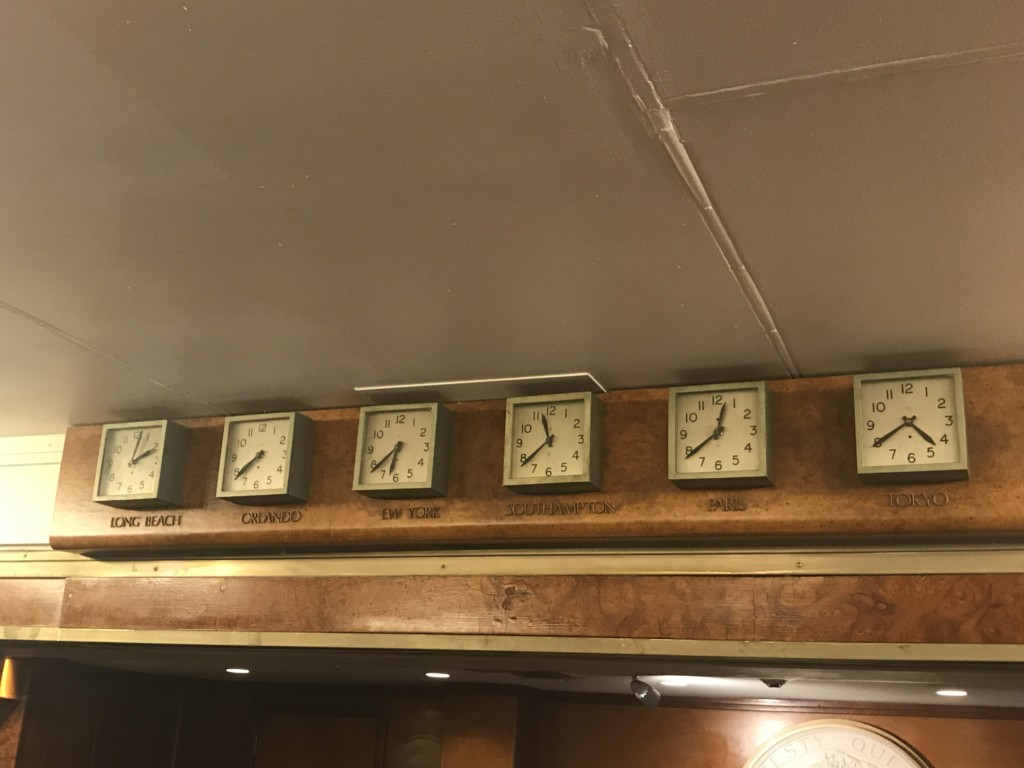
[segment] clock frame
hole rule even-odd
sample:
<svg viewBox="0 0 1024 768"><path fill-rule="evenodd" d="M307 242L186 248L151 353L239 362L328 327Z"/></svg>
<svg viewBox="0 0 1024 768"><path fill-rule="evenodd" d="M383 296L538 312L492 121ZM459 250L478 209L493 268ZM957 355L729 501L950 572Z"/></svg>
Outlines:
<svg viewBox="0 0 1024 768"><path fill-rule="evenodd" d="M668 440L668 479L681 488L723 489L770 486L773 482L773 467L771 445L771 397L764 381L673 387L669 391ZM688 469L687 462L692 459L702 462Z"/></svg>
<svg viewBox="0 0 1024 768"><path fill-rule="evenodd" d="M311 479L315 430L313 421L297 411L225 417L220 462L217 479L217 497L234 503L250 505L266 505L305 502L308 498ZM271 463L270 473L278 472L273 464L281 468L282 480L260 488L230 488L225 478L235 465L240 470L235 476L241 475L246 464L262 460L264 454ZM268 430L272 421L287 425L287 434L281 435L260 429L260 425L267 425ZM236 460L229 458L237 454L240 447L249 452L254 450L267 452L245 462L244 455ZM242 436L240 431L247 425L256 425L252 435ZM247 440L258 437L251 446Z"/></svg>
<svg viewBox="0 0 1024 768"><path fill-rule="evenodd" d="M544 494L601 490L602 479L602 436L603 410L601 401L590 392L508 398L506 402L503 484L515 492ZM523 457L538 458L538 462L522 461ZM544 448L554 449L558 442L558 450L548 454ZM560 442L559 436L569 439Z"/></svg>
<svg viewBox="0 0 1024 768"><path fill-rule="evenodd" d="M352 489L371 498L427 498L444 496L447 491L451 445L451 412L437 403L370 406L361 408ZM393 456L394 469L381 470L381 466ZM384 450L389 444L393 445L390 452ZM379 448L377 440L385 441ZM375 452L380 458L371 458ZM397 465L399 459L406 463ZM375 476L383 471L379 479Z"/></svg>
<svg viewBox="0 0 1024 768"><path fill-rule="evenodd" d="M857 469L862 481L874 483L916 483L967 480L969 475L966 427L961 372L959 367L856 375L853 379Z"/></svg>
<svg viewBox="0 0 1024 768"><path fill-rule="evenodd" d="M180 506L182 502L184 471L189 433L187 428L175 422L167 420L149 420L103 425L95 477L93 485L93 501L117 508L144 510ZM118 447L111 444L121 433L128 433L126 445L131 445L131 435L137 435L140 441L146 431L156 429L160 436L159 441L150 447L140 447L137 441L134 449L144 451L139 458L154 452L156 464L150 464L155 475L149 488L142 492L122 493L111 493L105 486L105 480L111 483L110 474L115 467L114 451Z"/></svg>

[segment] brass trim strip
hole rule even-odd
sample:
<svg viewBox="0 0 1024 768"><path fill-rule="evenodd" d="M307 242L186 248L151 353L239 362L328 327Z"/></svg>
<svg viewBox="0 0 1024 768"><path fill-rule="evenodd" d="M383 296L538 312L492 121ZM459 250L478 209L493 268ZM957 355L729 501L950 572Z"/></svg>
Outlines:
<svg viewBox="0 0 1024 768"><path fill-rule="evenodd" d="M40 551L0 552L0 578L75 578L210 577L452 576L693 575L791 575L970 574L1024 573L1024 550L1015 548L970 549L956 550L935 548L894 550L799 550L770 552L735 550L560 550L388 553L216 559L98 560L78 555Z"/></svg>
<svg viewBox="0 0 1024 768"><path fill-rule="evenodd" d="M429 634L248 632L228 631L81 629L9 626L0 628L0 640L15 641L156 645L373 650L441 651L608 656L663 656L717 659L844 661L1017 663L1024 662L1024 644L943 644L723 641L626 638L530 637Z"/></svg>

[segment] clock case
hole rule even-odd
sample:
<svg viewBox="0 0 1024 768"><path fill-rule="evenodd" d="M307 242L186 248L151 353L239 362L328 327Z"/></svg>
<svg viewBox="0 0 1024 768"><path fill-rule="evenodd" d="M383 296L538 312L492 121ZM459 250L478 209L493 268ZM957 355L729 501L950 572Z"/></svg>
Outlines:
<svg viewBox="0 0 1024 768"><path fill-rule="evenodd" d="M948 368L855 375L853 379L856 440L857 470L862 481L872 483L922 483L955 481L968 479L968 452L964 411L962 377L960 368ZM896 383L910 379L924 379L922 378L952 379L956 403L955 409L957 438L960 449L960 461L943 464L933 464L922 467L915 464L884 466L864 466L862 453L863 434L862 382L892 381Z"/></svg>
<svg viewBox="0 0 1024 768"><path fill-rule="evenodd" d="M589 391L556 395L544 395L510 398L506 400L506 410L503 473L503 485L518 493L537 494L546 494L593 491L601 490L602 478L602 461L603 403ZM512 466L515 453L512 449L515 407L525 405L545 405L582 400L584 408L585 433L588 437L583 446L583 465L587 468L583 474L560 476L556 479L545 477L513 478Z"/></svg>
<svg viewBox="0 0 1024 768"><path fill-rule="evenodd" d="M437 403L371 406L362 407L360 412L352 490L373 498L429 498L445 496L447 492L451 447L451 412ZM407 413L411 411L431 412L433 426L429 441L431 446L426 457L430 470L427 482L407 483L395 483L397 487L359 482L363 455L366 444L366 425L368 416L375 413Z"/></svg>
<svg viewBox="0 0 1024 768"><path fill-rule="evenodd" d="M117 508L144 510L181 506L186 454L189 432L187 428L175 422L167 420L150 420L104 425L102 429L94 486L93 501ZM146 494L120 495L100 495L99 490L108 436L110 432L139 429L146 429L159 426L163 435L157 482L153 491Z"/></svg>
<svg viewBox="0 0 1024 768"><path fill-rule="evenodd" d="M217 479L217 497L239 504L250 505L268 505L304 502L308 500L312 472L315 432L314 421L295 411L226 417L224 422L221 453ZM229 491L223 489L223 481L228 452L230 426L236 423L249 423L284 419L291 420L291 440L289 448L289 459L284 468L284 490L274 489L259 490Z"/></svg>
<svg viewBox="0 0 1024 768"><path fill-rule="evenodd" d="M681 488L714 489L765 487L773 485L773 464L771 450L771 396L764 381L722 384L683 386L669 388L668 444L668 479ZM681 473L676 470L680 441L676 439L677 419L677 395L706 393L710 395L749 390L756 392L763 423L756 438L759 445L761 463L758 468L752 470Z"/></svg>

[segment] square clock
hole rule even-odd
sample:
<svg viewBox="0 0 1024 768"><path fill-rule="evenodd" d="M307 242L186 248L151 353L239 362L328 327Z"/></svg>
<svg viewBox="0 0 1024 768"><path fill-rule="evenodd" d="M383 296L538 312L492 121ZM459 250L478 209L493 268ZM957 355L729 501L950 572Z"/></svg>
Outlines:
<svg viewBox="0 0 1024 768"><path fill-rule="evenodd" d="M602 477L602 402L590 392L510 398L506 402L506 415L503 484L512 490L522 493L557 493L600 490Z"/></svg>
<svg viewBox="0 0 1024 768"><path fill-rule="evenodd" d="M314 440L314 422L307 417L295 412L285 412L231 417L225 418L216 496L235 503L256 505L304 502L308 499L312 467Z"/></svg>
<svg viewBox="0 0 1024 768"><path fill-rule="evenodd" d="M770 398L764 382L737 383L674 387L669 393L668 478L679 487L702 488L723 488L767 486L772 484L772 470L770 432Z"/></svg>
<svg viewBox="0 0 1024 768"><path fill-rule="evenodd" d="M867 482L911 483L963 480L968 478L968 456L961 370L956 368L859 375L854 377L854 392L857 468L861 479Z"/></svg>
<svg viewBox="0 0 1024 768"><path fill-rule="evenodd" d="M146 509L178 506L181 502L185 457L189 431L180 424L165 420L157 420L103 425L92 500L114 507L132 509Z"/></svg>
<svg viewBox="0 0 1024 768"><path fill-rule="evenodd" d="M447 490L451 435L451 413L437 403L408 405L387 405L362 407L360 414L352 490L373 498L425 498L443 496Z"/></svg>

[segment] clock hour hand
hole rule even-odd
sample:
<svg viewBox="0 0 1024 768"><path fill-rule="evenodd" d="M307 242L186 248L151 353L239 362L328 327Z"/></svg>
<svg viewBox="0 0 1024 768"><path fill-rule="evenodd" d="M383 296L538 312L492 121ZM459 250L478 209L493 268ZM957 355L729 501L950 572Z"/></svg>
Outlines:
<svg viewBox="0 0 1024 768"><path fill-rule="evenodd" d="M917 416L908 417L904 417L905 423L921 436L925 441L934 446L936 442L929 435L916 425L915 421Z"/></svg>
<svg viewBox="0 0 1024 768"><path fill-rule="evenodd" d="M138 463L143 459L152 454L156 452L157 448L153 447L145 451L141 454L133 458L129 463L129 465L134 465Z"/></svg>
<svg viewBox="0 0 1024 768"><path fill-rule="evenodd" d="M265 453L264 449L260 449L253 458L241 467L235 475L236 478L240 477L255 465L258 461L264 457Z"/></svg>
<svg viewBox="0 0 1024 768"><path fill-rule="evenodd" d="M553 445L554 438L554 434L549 434L545 441L540 445L530 454L521 460L521 466L525 466L533 458L545 447Z"/></svg>
<svg viewBox="0 0 1024 768"><path fill-rule="evenodd" d="M542 425L545 433L546 439L550 437L550 431L548 421L545 414L541 414Z"/></svg>
<svg viewBox="0 0 1024 768"><path fill-rule="evenodd" d="M375 471L381 467L399 450L402 445L402 441L398 441L393 449L376 461L371 461L370 468L371 471ZM393 463L391 468L393 470Z"/></svg>
<svg viewBox="0 0 1024 768"><path fill-rule="evenodd" d="M724 431L723 423L726 409L726 404L723 402L717 421L716 430L717 436L720 436Z"/></svg>

